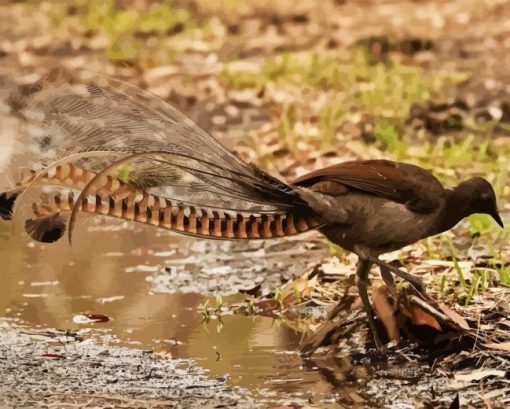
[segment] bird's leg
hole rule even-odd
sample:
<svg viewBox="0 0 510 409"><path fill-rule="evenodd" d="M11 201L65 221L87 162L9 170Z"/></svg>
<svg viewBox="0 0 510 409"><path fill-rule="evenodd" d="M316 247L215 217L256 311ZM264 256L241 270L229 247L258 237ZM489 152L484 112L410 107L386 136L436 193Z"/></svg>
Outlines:
<svg viewBox="0 0 510 409"><path fill-rule="evenodd" d="M371 259L372 262L378 265L381 269L385 268L408 282L415 287L418 291L423 292L425 291L425 287L421 279L418 278L393 266L390 264L378 259Z"/></svg>
<svg viewBox="0 0 510 409"><path fill-rule="evenodd" d="M325 321L320 327L308 340L300 351L306 356L310 356L318 348L333 340L335 336L334 330L339 325L333 321L340 311L349 307L346 303L344 296L338 303L329 313ZM370 260L359 258L356 275L358 289L363 306L368 318L370 329L374 338L376 346L379 348L383 345L379 337L376 329L373 311L369 300L367 291L368 275L373 262ZM342 335L352 332L352 328L347 327L342 329Z"/></svg>
<svg viewBox="0 0 510 409"><path fill-rule="evenodd" d="M380 268L381 275L387 287L391 288L389 289L393 289L395 288L395 284L390 270L383 266L379 266Z"/></svg>
<svg viewBox="0 0 510 409"><path fill-rule="evenodd" d="M365 311L367 315L368 320L371 332L375 342L376 348L380 348L384 346L379 337L375 323L374 317L374 313L370 302L367 290L368 280L368 276L373 262L369 260L360 258L358 262L357 270L356 274L358 291Z"/></svg>

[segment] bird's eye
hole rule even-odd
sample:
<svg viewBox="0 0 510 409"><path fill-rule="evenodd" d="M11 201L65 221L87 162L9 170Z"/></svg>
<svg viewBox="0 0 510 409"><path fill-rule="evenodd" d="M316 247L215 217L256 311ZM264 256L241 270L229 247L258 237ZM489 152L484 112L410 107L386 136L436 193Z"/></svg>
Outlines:
<svg viewBox="0 0 510 409"><path fill-rule="evenodd" d="M491 199L491 195L490 192L482 192L481 197L482 200L487 200Z"/></svg>

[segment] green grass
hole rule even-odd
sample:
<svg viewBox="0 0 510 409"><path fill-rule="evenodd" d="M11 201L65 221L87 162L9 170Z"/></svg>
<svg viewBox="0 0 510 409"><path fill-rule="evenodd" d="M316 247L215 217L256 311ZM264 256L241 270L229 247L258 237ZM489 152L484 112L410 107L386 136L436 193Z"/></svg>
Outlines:
<svg viewBox="0 0 510 409"><path fill-rule="evenodd" d="M108 39L108 45L105 52L108 59L114 61L130 61L141 60L148 57L143 54L147 47L147 41L137 38L141 34L149 34L161 37L177 26L183 32L195 27L188 11L181 9L174 9L169 1L154 5L150 10L141 12L130 9L120 11L115 0L94 0L86 3L83 13L80 17L80 21L84 28L93 31L97 30L103 33ZM173 57L171 50L167 50L169 60ZM160 48L159 45L153 48Z"/></svg>
<svg viewBox="0 0 510 409"><path fill-rule="evenodd" d="M487 267L473 267L470 272L470 277L466 278L459 264L459 257L457 249L455 247L451 236L444 234L441 241L445 241L449 249L457 279L457 281L453 280L445 275L441 275L437 285L440 293L444 296L449 296L462 305L467 306L472 302L474 296L480 295L491 286L503 285L507 286L510 285L510 266L505 265L505 257L503 257L501 249L496 249L492 244L490 239L485 243L491 256ZM498 276L495 282L491 277L490 272L491 270L496 272ZM506 244L505 238L503 236L502 241ZM504 236L508 236L507 230ZM460 288L457 284L458 281Z"/></svg>
<svg viewBox="0 0 510 409"><path fill-rule="evenodd" d="M314 144L325 150L334 143L342 125L363 121L375 123L374 136L380 147L399 154L405 153L407 147L401 141L401 126L412 105L441 97L443 92L465 78L456 73L446 72L437 72L432 76L427 75L420 67L402 64L397 58L391 58L386 62L373 63L364 48L354 48L349 51L332 53L325 51L286 53L268 59L259 66L255 65L248 70L233 64L227 64L219 76L227 87L240 88L265 88L267 102L280 106L279 130L283 146L296 153L300 141Z"/></svg>
<svg viewBox="0 0 510 409"><path fill-rule="evenodd" d="M325 89L340 86L344 78L348 75L347 62L338 57L323 55L316 52L312 53L284 53L268 60L261 66L259 71L255 71L231 70L228 64L221 74L221 78L228 82L233 88L252 88L266 85L270 82L279 83L286 83L301 86L306 86Z"/></svg>
<svg viewBox="0 0 510 409"><path fill-rule="evenodd" d="M455 270L457 274L458 279L460 283L466 292L469 290L468 284L467 283L464 277L462 270L459 265L457 257L457 252L454 245L452 240L450 236L446 236L446 240L451 253L452 261L453 261Z"/></svg>
<svg viewBox="0 0 510 409"><path fill-rule="evenodd" d="M105 54L108 59L113 62L121 62L136 63L146 68L169 63L176 57L181 46L189 46L189 38L202 37L207 34L209 28L208 21L200 21L187 9L174 6L172 1L168 0L154 3L144 10L138 10L134 8L121 8L117 0L74 0L66 3L61 7L54 7L50 13L50 18L56 28L71 21L76 21L83 34L101 34L107 39ZM71 7L75 10L70 16L67 12Z"/></svg>
<svg viewBox="0 0 510 409"><path fill-rule="evenodd" d="M325 52L285 53L269 59L261 65L259 70L237 70L228 64L219 76L232 88L256 88L272 84L278 89L289 85L327 92L329 103L326 103L321 113L322 120L327 124L336 124L345 119L343 114L355 108L378 117L404 117L413 103L426 101L432 97L435 91L434 83L426 78L421 68L403 65L396 60L386 63L372 64L364 50L356 48L342 56Z"/></svg>
<svg viewBox="0 0 510 409"><path fill-rule="evenodd" d="M487 245L491 259L489 262L489 267L493 269L497 272L500 283L507 286L510 286L510 266L508 263L508 256L503 253L501 246L497 248L490 240ZM500 238L500 243L508 243L510 233L510 229L506 226Z"/></svg>
<svg viewBox="0 0 510 409"><path fill-rule="evenodd" d="M120 60L124 61L135 60L141 57L144 42L136 38L135 34L153 34L161 36L173 28L181 25L185 29L190 28L191 20L189 14L186 10L177 10L172 7L170 2L164 2L160 4L156 4L149 10L141 12L130 9L122 10L118 8L118 2L114 0L93 0L84 3L80 17L80 22L86 30L102 32L108 39L109 44L106 50L106 56L111 60L116 61Z"/></svg>
<svg viewBox="0 0 510 409"><path fill-rule="evenodd" d="M400 133L396 126L390 123L386 122L381 123L376 125L374 131L374 138L390 152L394 154L398 157L405 157L406 155L408 146L401 141Z"/></svg>
<svg viewBox="0 0 510 409"><path fill-rule="evenodd" d="M493 265L496 270L499 276L500 283L507 286L510 286L510 266L505 266L504 264L502 265Z"/></svg>

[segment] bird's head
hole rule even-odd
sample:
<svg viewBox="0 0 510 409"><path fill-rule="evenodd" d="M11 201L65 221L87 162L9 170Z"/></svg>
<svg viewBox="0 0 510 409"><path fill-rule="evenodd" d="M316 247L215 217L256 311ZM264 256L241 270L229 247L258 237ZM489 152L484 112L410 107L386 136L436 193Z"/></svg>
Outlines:
<svg viewBox="0 0 510 409"><path fill-rule="evenodd" d="M473 177L459 184L454 190L459 193L467 206L469 214L481 213L490 215L503 229L504 225L499 213L497 205L496 196L493 187L486 179L479 177Z"/></svg>

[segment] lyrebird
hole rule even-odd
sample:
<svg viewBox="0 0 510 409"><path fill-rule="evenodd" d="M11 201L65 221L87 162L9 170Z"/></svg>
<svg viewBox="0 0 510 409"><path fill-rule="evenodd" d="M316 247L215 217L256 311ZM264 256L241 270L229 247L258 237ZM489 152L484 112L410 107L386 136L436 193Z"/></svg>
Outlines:
<svg viewBox="0 0 510 409"><path fill-rule="evenodd" d="M319 229L328 239L358 256L357 285L376 343L380 345L367 292L368 274L373 264L378 265L385 281L393 286L392 272L420 288L420 280L380 260L380 254L400 249L421 239L450 229L466 216L475 213L488 213L502 226L493 189L485 179L477 177L463 182L453 188L446 188L428 171L414 165L383 160L349 161L309 173L288 184L276 179L252 164L245 163L184 115L162 100L134 86L88 73L79 81L61 71L55 71L30 88L11 86L8 91L8 106L26 125L29 134L31 158L27 160L14 192L0 196L1 214L7 217L13 204L17 210L28 204L31 211L24 224L32 238L43 241L56 241L66 230L71 241L75 215L78 211L136 221L194 236L228 240L269 239ZM52 194L45 193L38 201L30 194L42 186L52 186L66 189Z"/></svg>

